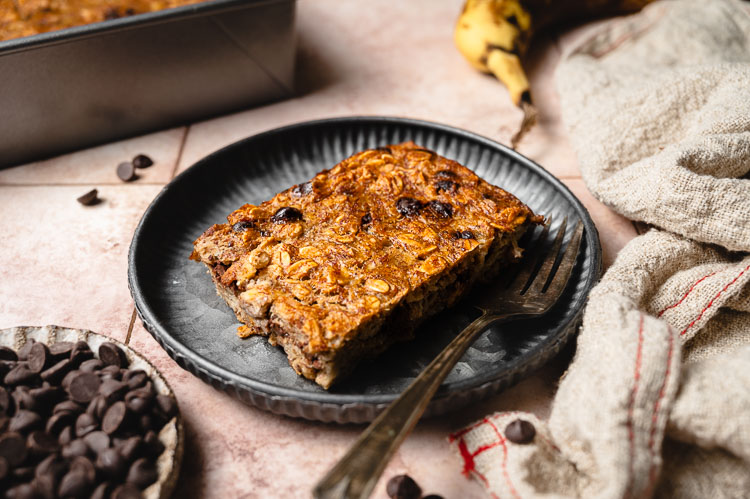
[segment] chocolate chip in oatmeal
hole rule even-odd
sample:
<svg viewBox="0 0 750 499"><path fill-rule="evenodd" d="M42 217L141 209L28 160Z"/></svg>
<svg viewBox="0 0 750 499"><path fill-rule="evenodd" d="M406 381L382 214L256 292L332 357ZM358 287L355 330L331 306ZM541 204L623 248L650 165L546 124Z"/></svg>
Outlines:
<svg viewBox="0 0 750 499"><path fill-rule="evenodd" d="M270 218L273 223L283 223L297 221L302 220L302 213L297 208L289 207L282 207L276 211L274 215Z"/></svg>
<svg viewBox="0 0 750 499"><path fill-rule="evenodd" d="M529 443L534 439L536 432L535 428L530 422L520 419L516 419L507 425L504 432L507 439L513 443L522 444Z"/></svg>
<svg viewBox="0 0 750 499"><path fill-rule="evenodd" d="M293 188L291 192L294 197L302 197L306 195L311 193L313 190L312 182L310 181L297 185Z"/></svg>
<svg viewBox="0 0 750 499"><path fill-rule="evenodd" d="M430 201L427 205L429 209L442 218L448 218L452 217L453 213L453 208L450 204L437 201Z"/></svg>
<svg viewBox="0 0 750 499"><path fill-rule="evenodd" d="M361 217L361 225L364 226L369 225L372 221L372 217L370 213L368 213Z"/></svg>
<svg viewBox="0 0 750 499"><path fill-rule="evenodd" d="M255 224L253 221L243 220L232 225L232 230L237 233L243 232L249 229L254 228L255 228Z"/></svg>
<svg viewBox="0 0 750 499"><path fill-rule="evenodd" d="M443 191L447 193L452 194L456 193L459 187L457 183L449 180L438 180L435 184L435 188L437 192Z"/></svg>
<svg viewBox="0 0 750 499"><path fill-rule="evenodd" d="M475 238L474 234L470 231L466 230L468 231L456 231L453 236L457 239L475 239Z"/></svg>
<svg viewBox="0 0 750 499"><path fill-rule="evenodd" d="M418 215L423 208L423 204L419 201L415 199L406 197L402 197L396 201L396 208L399 213L403 216L409 217Z"/></svg>
<svg viewBox="0 0 750 499"><path fill-rule="evenodd" d="M457 177L456 173L452 171L448 170L442 170L435 173L434 177L437 179L453 179Z"/></svg>

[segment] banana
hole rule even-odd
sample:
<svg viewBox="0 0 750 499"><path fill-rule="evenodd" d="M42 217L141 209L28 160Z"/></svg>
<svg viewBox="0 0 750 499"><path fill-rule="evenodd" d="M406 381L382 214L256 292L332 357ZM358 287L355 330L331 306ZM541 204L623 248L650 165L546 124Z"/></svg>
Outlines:
<svg viewBox="0 0 750 499"><path fill-rule="evenodd" d="M522 109L524 116L518 130L511 139L511 146L515 149L525 134L535 125L537 112L533 104L529 83L522 63L534 35L546 27L574 20L582 20L609 15L620 15L637 11L653 0L467 0L454 30L454 41L458 49L471 65L482 72L491 73L505 85L514 104Z"/></svg>

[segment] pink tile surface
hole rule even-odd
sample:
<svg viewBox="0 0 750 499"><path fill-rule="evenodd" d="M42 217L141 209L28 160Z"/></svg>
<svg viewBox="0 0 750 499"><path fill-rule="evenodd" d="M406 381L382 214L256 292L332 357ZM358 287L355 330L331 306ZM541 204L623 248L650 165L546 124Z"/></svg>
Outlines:
<svg viewBox="0 0 750 499"><path fill-rule="evenodd" d="M99 190L103 202L95 206L85 207L76 202L76 198L89 190L90 186L0 186L1 211L0 224L3 228L3 257L0 261L0 328L24 325L41 325L52 324L90 329L120 339L125 339L134 304L127 288L127 255L130 238L140 216L161 187L128 185L124 186L102 186Z"/></svg>
<svg viewBox="0 0 750 499"><path fill-rule="evenodd" d="M154 166L136 171L139 176L135 183L167 183L172 177L182 144L186 129L181 127L124 140L59 156L54 158L0 170L0 185L37 184L119 184L123 182L116 176L116 168L119 163L132 160L137 154L147 154L154 162Z"/></svg>

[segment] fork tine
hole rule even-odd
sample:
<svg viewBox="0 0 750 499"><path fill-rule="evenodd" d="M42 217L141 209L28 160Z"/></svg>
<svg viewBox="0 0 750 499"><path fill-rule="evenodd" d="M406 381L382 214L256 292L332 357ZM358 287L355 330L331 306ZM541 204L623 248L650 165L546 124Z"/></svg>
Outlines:
<svg viewBox="0 0 750 499"><path fill-rule="evenodd" d="M566 248L556 272L545 293L550 300L554 301L561 295L568 281L577 259L584 229L582 221L578 220L573 235Z"/></svg>
<svg viewBox="0 0 750 499"><path fill-rule="evenodd" d="M534 279L530 284L526 292L538 293L542 293L545 285L552 275L553 268L560 250L564 238L567 225L567 215L562 221L558 230L552 247L547 253L541 266Z"/></svg>
<svg viewBox="0 0 750 499"><path fill-rule="evenodd" d="M538 267L540 255L535 255L534 262L533 264L523 265L518 273L509 281L508 286L517 289L519 293L526 287L530 277L533 273L534 269ZM540 235L536 239L533 244L529 241L528 248L534 248L547 238L552 220L551 215L547 220Z"/></svg>

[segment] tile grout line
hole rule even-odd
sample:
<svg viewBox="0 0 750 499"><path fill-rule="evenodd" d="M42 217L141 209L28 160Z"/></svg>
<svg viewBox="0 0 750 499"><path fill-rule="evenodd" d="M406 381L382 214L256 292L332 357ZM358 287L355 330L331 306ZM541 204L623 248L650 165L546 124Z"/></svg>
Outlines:
<svg viewBox="0 0 750 499"><path fill-rule="evenodd" d="M136 309L134 306L130 321L127 333L124 344L128 345L131 337L136 317Z"/></svg>
<svg viewBox="0 0 750 499"><path fill-rule="evenodd" d="M190 129L191 125L190 124L186 126L185 132L183 135L173 169L170 176L170 181L174 178L177 172L184 150L186 142Z"/></svg>

